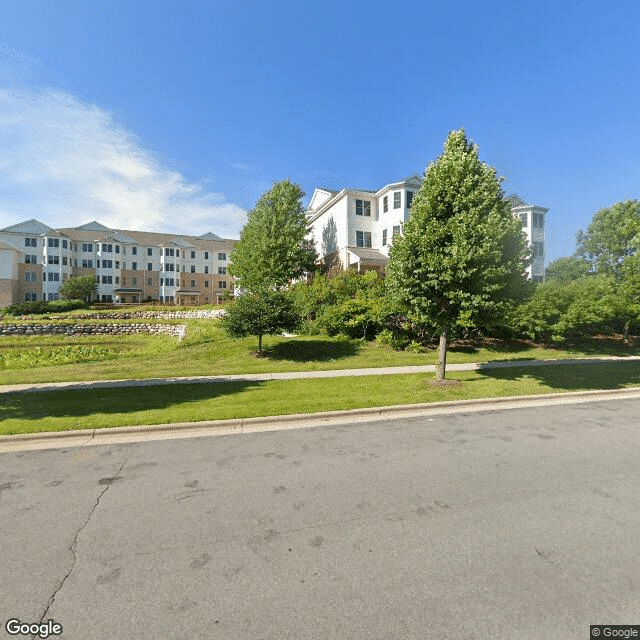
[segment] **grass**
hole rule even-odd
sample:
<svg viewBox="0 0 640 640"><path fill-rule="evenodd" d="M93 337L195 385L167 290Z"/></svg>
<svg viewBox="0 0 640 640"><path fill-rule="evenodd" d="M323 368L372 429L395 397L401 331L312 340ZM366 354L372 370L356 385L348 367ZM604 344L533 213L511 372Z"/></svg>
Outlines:
<svg viewBox="0 0 640 640"><path fill-rule="evenodd" d="M426 383L430 376L422 374L324 379L308 379L260 382L238 382L150 387L48 392L3 394L0 409L0 434L87 429L176 422L205 421L255 416L279 415L391 405L491 397L498 397L596 389L614 389L640 385L640 364L636 362L591 364L587 367L560 364L552 367L528 368L466 372L457 372L450 377L463 381L461 385L441 388Z"/></svg>
<svg viewBox="0 0 640 640"><path fill-rule="evenodd" d="M215 320L189 319L186 339L180 343L173 337L141 334L134 336L21 336L0 338L0 354L6 349L64 346L77 341L110 349L120 349L127 356L94 362L74 363L6 370L0 370L0 384L90 380L157 377L169 377L319 370L434 364L438 358L435 348L422 353L394 351L375 342L365 343L354 340L316 336L303 336L288 338L266 336L263 341L267 358L257 358L250 354L256 350L256 338L233 341L226 337ZM640 345L623 345L620 340L588 340L564 349L544 347L523 341L486 340L482 345L461 342L453 344L448 355L448 363L587 357L593 355L640 355Z"/></svg>

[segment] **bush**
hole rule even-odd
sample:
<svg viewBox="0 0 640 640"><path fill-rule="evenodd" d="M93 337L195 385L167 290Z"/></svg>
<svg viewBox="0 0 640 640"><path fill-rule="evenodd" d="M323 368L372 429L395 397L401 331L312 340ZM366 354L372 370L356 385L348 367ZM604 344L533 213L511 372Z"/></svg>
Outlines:
<svg viewBox="0 0 640 640"><path fill-rule="evenodd" d="M61 299L53 301L35 301L19 303L10 306L2 310L3 315L19 316L24 315L54 313L59 313L76 309L89 307L83 300L67 300Z"/></svg>

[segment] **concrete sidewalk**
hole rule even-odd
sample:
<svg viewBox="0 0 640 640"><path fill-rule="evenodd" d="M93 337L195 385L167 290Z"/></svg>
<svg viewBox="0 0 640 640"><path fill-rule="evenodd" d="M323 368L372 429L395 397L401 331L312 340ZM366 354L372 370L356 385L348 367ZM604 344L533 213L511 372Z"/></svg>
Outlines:
<svg viewBox="0 0 640 640"><path fill-rule="evenodd" d="M106 380L76 382L32 383L9 385L0 385L0 394L62 390L102 389L107 388L156 386L174 384L200 384L239 381L246 382L295 379L352 377L376 375L393 375L423 373L434 373L436 369L435 365L412 366L306 371L282 372L188 377ZM585 365L606 362L619 362L640 361L640 356L598 356L589 358L534 360L492 361L494 362L451 364L447 365L447 371L465 371L562 365Z"/></svg>

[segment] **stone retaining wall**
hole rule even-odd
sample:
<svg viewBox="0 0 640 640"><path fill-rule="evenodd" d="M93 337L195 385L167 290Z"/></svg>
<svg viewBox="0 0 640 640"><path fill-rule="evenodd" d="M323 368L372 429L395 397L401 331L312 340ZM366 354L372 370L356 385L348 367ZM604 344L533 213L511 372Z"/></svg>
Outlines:
<svg viewBox="0 0 640 640"><path fill-rule="evenodd" d="M25 335L48 335L57 334L76 335L109 334L117 335L139 333L163 333L183 339L186 333L186 325L150 324L146 323L132 324L114 324L12 324L0 325L0 336Z"/></svg>
<svg viewBox="0 0 640 640"><path fill-rule="evenodd" d="M99 313L87 313L73 316L78 319L97 319L108 320L109 318L116 319L130 319L134 318L155 319L170 319L193 318L210 319L222 317L225 313L224 309L216 310L181 311L163 312L152 311L146 312L139 312ZM48 315L51 319L55 316Z"/></svg>

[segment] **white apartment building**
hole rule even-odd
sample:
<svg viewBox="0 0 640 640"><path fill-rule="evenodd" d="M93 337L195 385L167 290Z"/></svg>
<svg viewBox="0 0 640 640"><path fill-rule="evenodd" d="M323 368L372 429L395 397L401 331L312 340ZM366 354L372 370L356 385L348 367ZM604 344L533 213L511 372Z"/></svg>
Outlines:
<svg viewBox="0 0 640 640"><path fill-rule="evenodd" d="M95 274L98 287L97 298L101 302L133 303L156 301L179 304L203 304L219 302L225 291L233 293L233 280L226 272L235 240L223 239L212 233L194 236L111 229L95 221L77 227L54 229L37 220L33 219L0 229L0 308L22 301L59 299L60 285L71 276Z"/></svg>
<svg viewBox="0 0 640 640"><path fill-rule="evenodd" d="M382 272L388 260L389 250L395 235L401 233L403 224L409 217L413 196L420 188L422 180L417 174L400 181L388 184L376 191L351 189L345 188L339 191L320 188L314 190L307 212L309 225L321 262L330 268L353 268L359 271L372 270ZM518 217L522 223L524 232L535 256L527 271L527 277L536 280L542 280L544 276L544 218L548 209L527 204L516 194L506 199L511 203L513 215Z"/></svg>

